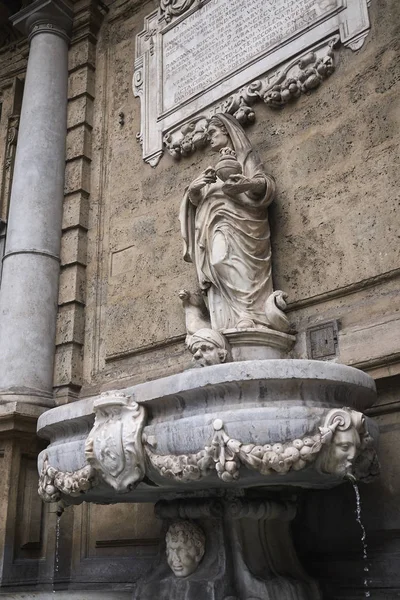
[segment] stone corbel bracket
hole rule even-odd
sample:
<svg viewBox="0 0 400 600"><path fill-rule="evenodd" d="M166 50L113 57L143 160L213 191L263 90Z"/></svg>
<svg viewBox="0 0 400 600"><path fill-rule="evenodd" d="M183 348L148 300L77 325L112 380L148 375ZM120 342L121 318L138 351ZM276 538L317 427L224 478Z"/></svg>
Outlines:
<svg viewBox="0 0 400 600"><path fill-rule="evenodd" d="M243 56L243 65L221 77L216 76L199 92L201 77L189 66L185 90L195 82L192 94L184 91L175 98L173 88L175 83L166 76L165 66L169 64L173 31L182 32L182 43L174 46L176 40L172 42L172 55L179 60L184 59L186 31L196 31L196 25L207 23L207 15L218 9L215 0L160 0L159 9L145 18L143 31L136 36L136 55L133 80L133 92L141 101L141 127L137 137L142 146L143 160L155 168L165 149L176 158L187 155L207 143L205 127L210 116L217 112L226 112L235 116L242 125L247 125L256 119L255 104L263 102L272 109L280 108L319 87L335 70L334 47L340 43L354 51L360 49L370 29L367 0L316 0L313 6L299 5L298 10L303 11L300 19L294 8L293 17L294 31L288 28L281 38L272 36L269 47L251 57ZM237 43L238 54L251 33L245 29ZM211 19L209 24L217 38L219 34L218 23ZM222 1L219 10L225 10L229 19L230 4ZM207 69L207 65L199 64L198 72ZM181 52L173 55L179 45ZM235 17L237 10L233 6L232 11Z"/></svg>

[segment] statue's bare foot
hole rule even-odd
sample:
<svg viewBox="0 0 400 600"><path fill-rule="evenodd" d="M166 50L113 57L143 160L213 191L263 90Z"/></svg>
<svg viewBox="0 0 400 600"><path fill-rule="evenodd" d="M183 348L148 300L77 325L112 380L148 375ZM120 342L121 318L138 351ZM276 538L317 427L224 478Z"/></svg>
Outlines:
<svg viewBox="0 0 400 600"><path fill-rule="evenodd" d="M178 295L179 297L182 301L189 300L190 296L190 292L184 289L183 289L179 291Z"/></svg>

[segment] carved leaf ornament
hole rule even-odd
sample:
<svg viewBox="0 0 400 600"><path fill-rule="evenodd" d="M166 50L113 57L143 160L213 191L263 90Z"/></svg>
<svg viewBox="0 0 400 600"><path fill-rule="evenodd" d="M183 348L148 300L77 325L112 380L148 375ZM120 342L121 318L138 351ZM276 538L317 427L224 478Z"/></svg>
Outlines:
<svg viewBox="0 0 400 600"><path fill-rule="evenodd" d="M187 10L194 4L196 0L160 0L160 16L164 18L167 22L171 21L172 17L182 14Z"/></svg>

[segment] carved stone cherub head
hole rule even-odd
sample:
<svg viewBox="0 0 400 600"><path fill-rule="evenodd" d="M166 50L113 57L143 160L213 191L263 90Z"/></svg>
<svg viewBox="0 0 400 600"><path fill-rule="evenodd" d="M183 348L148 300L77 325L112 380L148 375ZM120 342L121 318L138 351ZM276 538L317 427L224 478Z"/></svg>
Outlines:
<svg viewBox="0 0 400 600"><path fill-rule="evenodd" d="M321 439L323 446L321 453L318 459L317 466L321 472L342 476L352 472L353 466L359 450L361 446L362 438L366 433L364 420L364 416L359 412L348 409L343 409L339 410L333 410L328 413L324 425L321 429Z"/></svg>
<svg viewBox="0 0 400 600"><path fill-rule="evenodd" d="M229 348L228 343L222 334L211 329L201 329L188 338L188 347L193 356L193 360L198 364L196 365L203 367L222 363L227 361L229 357Z"/></svg>
<svg viewBox="0 0 400 600"><path fill-rule="evenodd" d="M169 528L166 535L166 551L168 564L173 572L178 577L186 577L192 574L197 568L205 553L205 536L201 528L192 522L187 520L180 520L174 522Z"/></svg>

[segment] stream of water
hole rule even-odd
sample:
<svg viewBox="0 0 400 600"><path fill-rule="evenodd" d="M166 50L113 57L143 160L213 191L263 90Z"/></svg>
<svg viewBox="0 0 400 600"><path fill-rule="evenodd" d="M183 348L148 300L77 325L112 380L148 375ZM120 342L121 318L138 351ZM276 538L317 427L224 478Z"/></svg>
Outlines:
<svg viewBox="0 0 400 600"><path fill-rule="evenodd" d="M368 578L370 567L369 567L366 537L366 531L361 518L361 505L360 494L358 486L355 478L349 477L353 487L355 493L356 499L356 520L360 527L361 531L361 540L363 552L364 574L364 598L371 598L371 593L369 587L369 580Z"/></svg>
<svg viewBox="0 0 400 600"><path fill-rule="evenodd" d="M59 552L60 530L60 523L61 515L57 513L56 527L56 531L55 552L55 560L54 575L58 573L59 571ZM53 594L57 594L54 588L54 579L55 577L53 575Z"/></svg>
<svg viewBox="0 0 400 600"><path fill-rule="evenodd" d="M57 514L56 529L56 535L55 556L55 573L58 573L59 569L59 550L60 530L60 523L61 515Z"/></svg>

